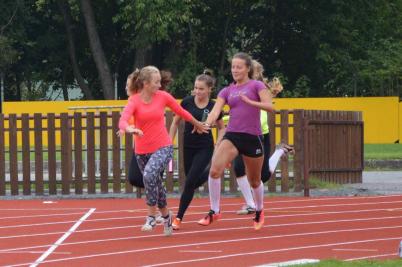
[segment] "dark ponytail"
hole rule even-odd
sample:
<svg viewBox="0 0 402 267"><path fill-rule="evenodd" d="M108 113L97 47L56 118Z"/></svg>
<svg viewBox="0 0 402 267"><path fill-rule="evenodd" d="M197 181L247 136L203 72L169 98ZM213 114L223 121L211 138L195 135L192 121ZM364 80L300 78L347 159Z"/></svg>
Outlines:
<svg viewBox="0 0 402 267"><path fill-rule="evenodd" d="M196 81L201 81L205 82L205 83L209 88L213 89L215 85L215 78L213 76L213 71L210 69L204 69L203 74L201 74L196 77Z"/></svg>

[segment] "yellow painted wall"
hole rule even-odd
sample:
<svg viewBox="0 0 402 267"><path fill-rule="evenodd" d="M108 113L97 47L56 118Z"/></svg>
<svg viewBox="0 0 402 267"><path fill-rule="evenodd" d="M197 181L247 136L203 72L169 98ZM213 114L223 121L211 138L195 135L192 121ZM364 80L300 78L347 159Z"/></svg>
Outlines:
<svg viewBox="0 0 402 267"><path fill-rule="evenodd" d="M399 143L401 143L402 145L402 102L399 102Z"/></svg>
<svg viewBox="0 0 402 267"><path fill-rule="evenodd" d="M365 129L365 143L393 143L398 139L402 141L402 103L399 103L399 97L360 97L354 98L279 98L275 99L275 106L276 110L287 109L327 110L363 111ZM127 100L112 100L108 101L63 101L51 102L47 101L27 102L4 102L4 114L15 113L19 114L24 113L51 113L74 112L68 107L99 106L121 106L126 104ZM89 111L96 111L95 108Z"/></svg>
<svg viewBox="0 0 402 267"><path fill-rule="evenodd" d="M350 98L282 98L284 99L278 98L274 100L276 109L298 109L321 110L334 110L357 111L363 111L364 129L364 133L365 143L393 143L399 139L400 139L400 132L401 122L399 118L400 109L399 98L397 97L352 97Z"/></svg>
<svg viewBox="0 0 402 267"><path fill-rule="evenodd" d="M55 114L66 112L72 113L74 110L68 108L83 107L94 107L94 109L88 111L96 112L95 107L106 106L124 106L127 102L127 100L100 100L98 101L42 101L20 102L4 102L4 108L3 113L5 114L16 113L14 114L30 113L28 114L41 113L45 114L48 113L57 113ZM113 110L118 110L117 108Z"/></svg>

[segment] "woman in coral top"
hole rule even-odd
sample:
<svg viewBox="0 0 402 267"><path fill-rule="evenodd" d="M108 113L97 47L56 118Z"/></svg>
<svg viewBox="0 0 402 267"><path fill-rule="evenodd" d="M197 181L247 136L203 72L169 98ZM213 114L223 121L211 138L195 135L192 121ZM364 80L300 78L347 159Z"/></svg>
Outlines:
<svg viewBox="0 0 402 267"><path fill-rule="evenodd" d="M167 236L172 234L172 216L167 207L166 193L160 173L172 158L173 154L173 150L172 141L166 129L164 117L165 113L165 108L168 107L175 113L194 125L194 129L200 133L208 133L209 127L195 119L190 113L183 109L169 93L159 90L161 86L161 76L159 70L153 66L146 66L140 70L136 70L133 74L133 79L131 85L131 90L133 93L123 111L119 123L119 128L123 131L134 134L135 138L135 145L134 150L138 165L142 173L145 187L146 202L148 206L148 215L145 223L142 227L142 231L152 231L156 224L155 218L156 212L156 207L158 207L164 219L164 234ZM135 125L129 125L130 117L134 117Z"/></svg>
<svg viewBox="0 0 402 267"><path fill-rule="evenodd" d="M133 156L130 163L128 175L127 179L130 184L138 188L144 188L143 175L138 165L136 157L133 151ZM161 78L161 86L158 90L167 90L167 86L172 82L172 75L170 71L160 70ZM131 92L134 73L132 73L127 77L126 86L126 91L128 98L134 93ZM164 220L159 212L158 212L156 216L156 224L160 224L164 222ZM135 125L133 116L128 124ZM164 171L163 169L160 174L163 180ZM118 131L117 134L119 136L125 132Z"/></svg>
<svg viewBox="0 0 402 267"><path fill-rule="evenodd" d="M128 175L128 180L131 185L140 188L144 188L143 176L141 171L138 166L137 160L136 159L134 155L131 160ZM167 90L167 86L171 83L172 79L172 75L170 71L166 71L162 70L160 71L161 75L161 87L158 89L166 91ZM133 93L132 91L131 93L132 83L134 73L132 73L128 76L126 84L126 91L129 98ZM157 223L162 223L163 221L160 216L157 216L156 219ZM129 123L133 125L135 124L134 122L134 118L131 118ZM161 177L163 177L163 175L164 171L162 169L161 173Z"/></svg>

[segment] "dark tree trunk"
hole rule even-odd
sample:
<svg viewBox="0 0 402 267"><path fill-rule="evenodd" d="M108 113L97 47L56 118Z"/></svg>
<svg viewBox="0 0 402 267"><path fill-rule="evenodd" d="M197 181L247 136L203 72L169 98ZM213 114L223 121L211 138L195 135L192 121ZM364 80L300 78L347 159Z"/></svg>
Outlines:
<svg viewBox="0 0 402 267"><path fill-rule="evenodd" d="M149 65L152 60L150 52L151 52L151 47L149 46L145 47L141 47L136 49L135 56L134 69L139 68L141 68L147 65Z"/></svg>
<svg viewBox="0 0 402 267"><path fill-rule="evenodd" d="M66 71L64 68L63 73L62 86L62 90L63 96L64 101L69 101L68 91L66 79Z"/></svg>
<svg viewBox="0 0 402 267"><path fill-rule="evenodd" d="M220 60L219 67L218 75L224 75L225 69L224 69L226 61L227 40L228 33L231 21L232 13L232 8L231 1L228 1L229 14L231 15L227 16L223 32L222 40L223 40L221 52L221 56ZM226 3L226 2L227 1L223 2Z"/></svg>
<svg viewBox="0 0 402 267"><path fill-rule="evenodd" d="M90 0L81 0L81 4L82 12L84 17L89 40L89 42L92 53L97 69L103 91L104 99L114 99L114 85L111 72L104 53L99 36L97 31L96 26L95 20Z"/></svg>
<svg viewBox="0 0 402 267"><path fill-rule="evenodd" d="M16 99L17 101L21 101L22 99L22 95L20 83L21 83L20 78L18 73L16 71L15 77L16 93Z"/></svg>
<svg viewBox="0 0 402 267"><path fill-rule="evenodd" d="M85 99L90 100L94 99L93 95L88 85L85 80L82 76L77 62L75 46L73 31L73 26L71 17L70 8L67 3L67 2L62 0L58 0L58 7L62 14L66 30L68 42L68 47L69 55L72 66L74 76L76 80L84 95ZM64 91L63 94L64 96ZM68 94L67 97L68 99Z"/></svg>

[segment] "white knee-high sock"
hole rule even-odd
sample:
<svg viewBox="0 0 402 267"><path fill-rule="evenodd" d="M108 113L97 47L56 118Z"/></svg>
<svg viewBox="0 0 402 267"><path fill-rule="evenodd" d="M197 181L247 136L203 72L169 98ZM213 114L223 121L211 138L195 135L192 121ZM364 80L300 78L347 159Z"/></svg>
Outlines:
<svg viewBox="0 0 402 267"><path fill-rule="evenodd" d="M264 194L264 186L262 182L260 182L260 184L258 187L254 188L252 188L252 190L255 202L257 212L263 210Z"/></svg>
<svg viewBox="0 0 402 267"><path fill-rule="evenodd" d="M220 209L220 205L221 185L221 180L219 179L213 179L213 178L209 176L208 181L209 191L210 203L211 211L212 209L215 213L219 213Z"/></svg>
<svg viewBox="0 0 402 267"><path fill-rule="evenodd" d="M278 148L280 149L276 149L272 156L269 159L269 168L271 173L275 173L274 172L281 157L285 152L283 151L285 150Z"/></svg>
<svg viewBox="0 0 402 267"><path fill-rule="evenodd" d="M245 200L247 206L254 208L255 208L255 205L254 200L252 194L251 187L248 181L247 176L243 176L236 179L241 192Z"/></svg>

